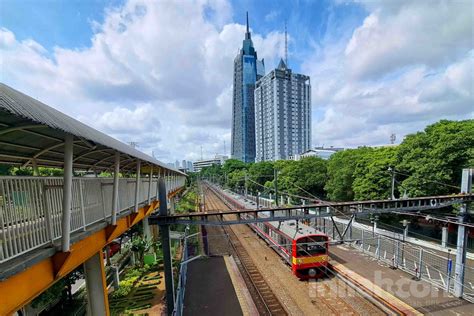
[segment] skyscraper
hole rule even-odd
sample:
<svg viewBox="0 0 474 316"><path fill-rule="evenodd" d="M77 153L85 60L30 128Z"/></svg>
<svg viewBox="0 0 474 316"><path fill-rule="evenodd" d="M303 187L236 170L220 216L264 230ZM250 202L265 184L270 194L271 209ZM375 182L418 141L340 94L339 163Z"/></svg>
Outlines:
<svg viewBox="0 0 474 316"><path fill-rule="evenodd" d="M255 162L255 125L254 102L254 91L256 81L264 75L264 60L259 61L257 57L257 52L255 51L249 30L248 13L247 14L247 28L243 42L243 46L234 60L233 102L232 123L232 132L231 157L246 162Z"/></svg>
<svg viewBox="0 0 474 316"><path fill-rule="evenodd" d="M286 65L282 59L277 68L262 78L256 83L255 94L255 114L256 162L271 160L287 159L291 156L303 153L309 149L311 145L311 112L310 77L305 75L293 73Z"/></svg>

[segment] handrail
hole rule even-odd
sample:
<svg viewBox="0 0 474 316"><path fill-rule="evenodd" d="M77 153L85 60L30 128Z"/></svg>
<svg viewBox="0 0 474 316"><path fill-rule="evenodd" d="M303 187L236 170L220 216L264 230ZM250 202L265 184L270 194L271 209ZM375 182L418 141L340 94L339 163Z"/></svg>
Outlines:
<svg viewBox="0 0 474 316"><path fill-rule="evenodd" d="M1 176L0 177L0 264L38 248L51 245L56 241L62 238L62 207L63 177L2 176ZM110 222L112 212L113 190L113 178L73 177L72 182L72 193L70 227L70 232L85 231L90 226L98 222ZM135 204L135 191L136 183L135 179L127 178L119 178L118 191L118 205L117 216L133 208ZM150 203L158 199L158 184L154 177L151 185L148 177L139 180L139 189L138 204L148 204L150 193L151 193ZM184 185L184 176L177 179L167 179L167 196Z"/></svg>

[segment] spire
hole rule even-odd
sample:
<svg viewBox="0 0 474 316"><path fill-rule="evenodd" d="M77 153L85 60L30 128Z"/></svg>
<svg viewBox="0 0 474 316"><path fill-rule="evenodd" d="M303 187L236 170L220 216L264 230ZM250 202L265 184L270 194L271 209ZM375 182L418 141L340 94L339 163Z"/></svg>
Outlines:
<svg viewBox="0 0 474 316"><path fill-rule="evenodd" d="M287 33L287 22L285 19L285 62L287 66L288 64L288 50Z"/></svg>
<svg viewBox="0 0 474 316"><path fill-rule="evenodd" d="M248 10L246 13L246 30L245 39L250 39L251 37L249 30L249 25Z"/></svg>
<svg viewBox="0 0 474 316"><path fill-rule="evenodd" d="M278 69L282 70L286 70L287 68L287 67L283 59L284 58L281 58L278 66Z"/></svg>

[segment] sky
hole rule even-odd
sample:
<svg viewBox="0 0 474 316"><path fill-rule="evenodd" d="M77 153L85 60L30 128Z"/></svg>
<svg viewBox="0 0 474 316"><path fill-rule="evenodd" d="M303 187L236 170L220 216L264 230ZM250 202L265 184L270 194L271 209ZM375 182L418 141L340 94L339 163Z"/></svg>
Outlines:
<svg viewBox="0 0 474 316"><path fill-rule="evenodd" d="M396 134L398 144L407 135L441 119L461 120L474 118L474 2L467 0L374 1L356 0L287 1L167 0L73 0L67 1L45 0L0 0L0 81L124 142L137 142L139 149L165 162L200 159L202 150L205 159L218 154L230 154L233 60L241 47L245 29L245 11L249 12L250 28L258 57L265 59L266 72L270 72L284 55L284 25L287 20L289 65L294 71L311 76L312 94L312 145L346 147L388 144L391 134Z"/></svg>

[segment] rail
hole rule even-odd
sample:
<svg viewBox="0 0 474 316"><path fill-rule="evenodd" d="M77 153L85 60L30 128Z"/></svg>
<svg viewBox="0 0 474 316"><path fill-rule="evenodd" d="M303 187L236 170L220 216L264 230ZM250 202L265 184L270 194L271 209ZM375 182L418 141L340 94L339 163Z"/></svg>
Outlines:
<svg viewBox="0 0 474 316"><path fill-rule="evenodd" d="M38 248L53 244L62 237L62 231L63 177L36 177L2 176L0 180L0 264ZM90 226L99 222L109 222L112 212L113 178L100 178L74 177L72 183L72 202L70 223L71 233L86 230ZM118 186L118 205L117 216L134 210L135 202L135 190L137 181L133 178L120 178ZM141 178L139 182L138 204L147 204L158 199L158 178L152 178L151 187L149 178ZM184 177L166 178L167 195L184 185Z"/></svg>

